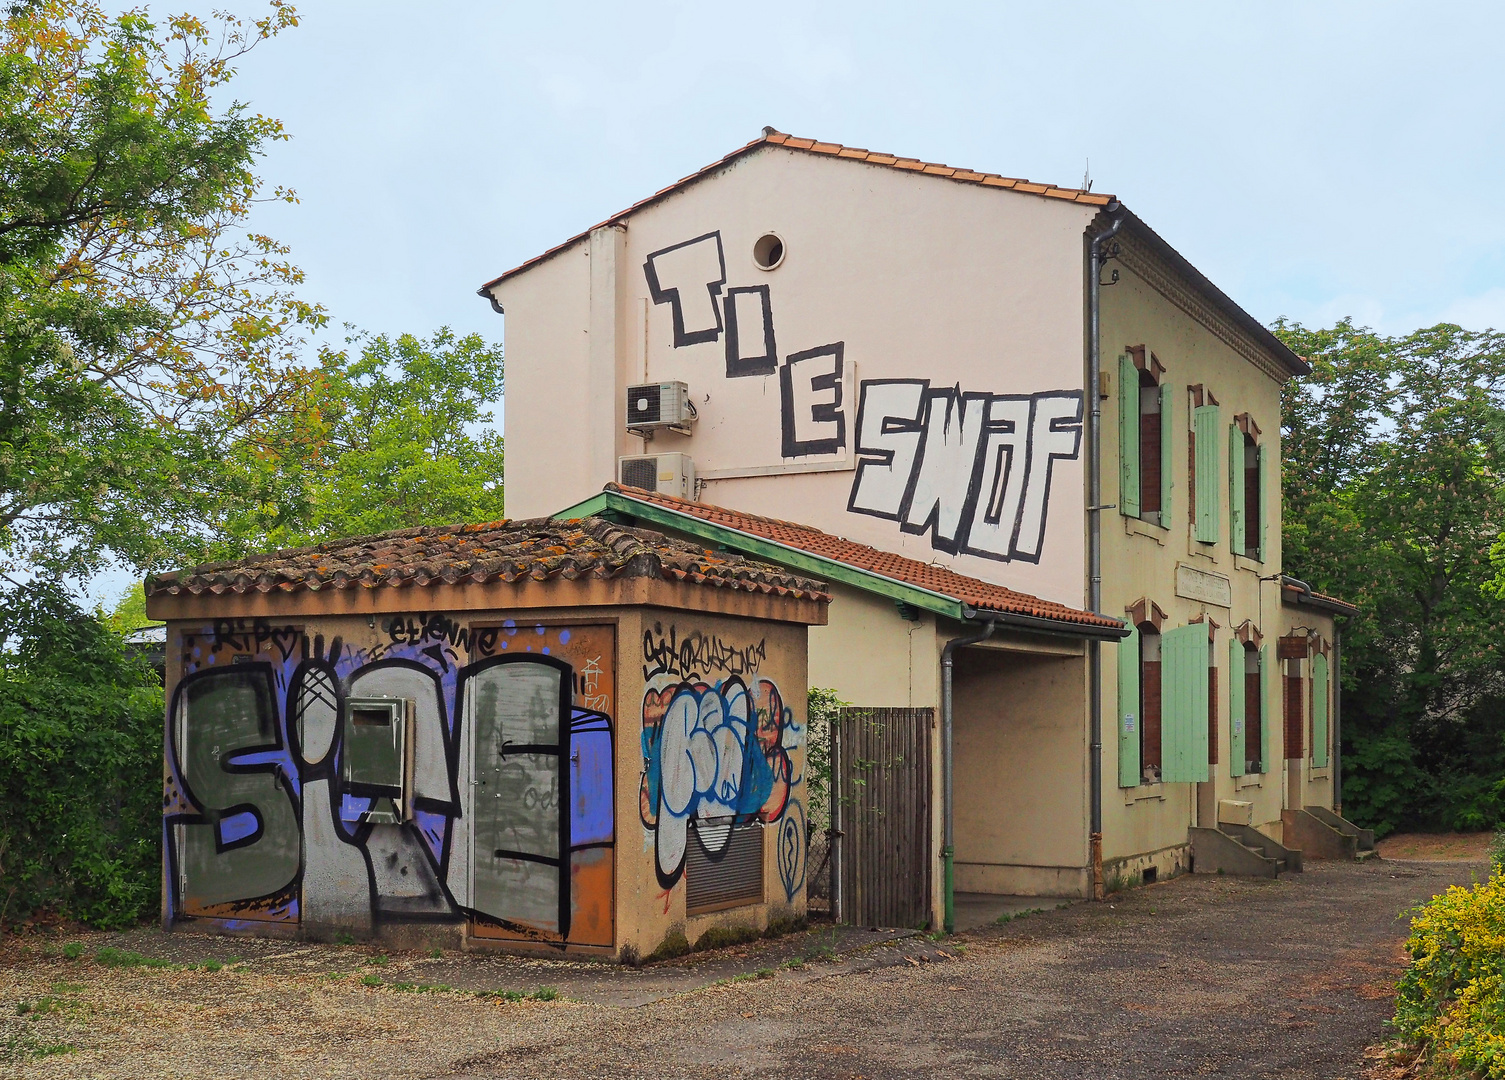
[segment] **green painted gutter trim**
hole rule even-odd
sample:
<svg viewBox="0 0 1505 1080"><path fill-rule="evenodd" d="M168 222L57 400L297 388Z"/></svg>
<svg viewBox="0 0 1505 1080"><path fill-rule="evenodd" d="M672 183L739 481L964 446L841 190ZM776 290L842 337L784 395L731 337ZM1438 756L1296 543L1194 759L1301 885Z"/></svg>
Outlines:
<svg viewBox="0 0 1505 1080"><path fill-rule="evenodd" d="M559 519L602 515L609 520L636 519L689 534L731 550L811 574L824 580L837 582L964 623L983 618L995 620L999 626L1034 633L1082 639L1116 640L1126 637L1130 630L1120 620L1116 626L1104 627L986 609L977 609L951 597L800 549L615 492L605 491L552 516Z"/></svg>
<svg viewBox="0 0 1505 1080"><path fill-rule="evenodd" d="M686 533L736 551L808 573L827 581L839 582L865 592L874 593L959 621L966 621L970 610L958 600L780 543L762 538L694 516L611 492L604 491L583 502L554 514L555 519L621 514Z"/></svg>

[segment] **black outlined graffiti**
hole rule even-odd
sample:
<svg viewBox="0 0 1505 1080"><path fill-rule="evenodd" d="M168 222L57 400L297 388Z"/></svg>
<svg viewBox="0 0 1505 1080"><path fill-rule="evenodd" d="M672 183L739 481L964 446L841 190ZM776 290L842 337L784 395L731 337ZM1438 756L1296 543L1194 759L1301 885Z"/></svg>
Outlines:
<svg viewBox="0 0 1505 1080"><path fill-rule="evenodd" d="M781 413L781 453L784 458L836 454L846 448L846 418L844 406L843 367L844 342L836 342L789 355L780 369Z"/></svg>
<svg viewBox="0 0 1505 1080"><path fill-rule="evenodd" d="M649 254L643 267L654 304L671 304L675 348L717 340L723 327L719 298L726 281L726 268L719 232L711 232Z"/></svg>
<svg viewBox="0 0 1505 1080"><path fill-rule="evenodd" d="M773 375L779 366L772 315L769 285L733 288L727 291L724 302L726 331L726 378Z"/></svg>
<svg viewBox="0 0 1505 1080"><path fill-rule="evenodd" d="M1038 562L1043 548L1054 462L1079 457L1083 403L1081 391L1050 391L1029 395L965 394L960 387L931 388L928 380L874 380L861 383L855 443L859 458L847 510L896 521L904 532L929 535L933 549L1005 561Z"/></svg>
<svg viewBox="0 0 1505 1080"><path fill-rule="evenodd" d="M591 869L609 888L615 824L613 724L609 714L574 704L575 687L588 687L600 703L611 701L599 660L568 661L548 654L572 638L567 628L516 627L469 628L437 614L389 619L383 643L367 650L297 631L225 623L181 636L184 675L169 701L163 815L171 913L227 921L307 921L364 934L386 923L479 923L561 948L578 941L577 872ZM502 729L501 772L525 782L503 793L493 811L517 810L505 824L516 837L534 809L546 814L555 846L470 867L465 819L475 814L462 771L473 759L472 742L521 708L510 687L486 686L486 673L547 670L558 689L550 705L548 782L534 784L539 747L523 745ZM414 702L410 819L399 824L371 822L366 814L378 792L345 776L345 704L350 697L404 699ZM612 911L596 902L582 909L588 944L610 943ZM518 646L518 652L456 665L452 646L468 639L487 648ZM516 872L485 897L470 892L499 863ZM552 877L545 917L531 918L542 878L528 873L530 865Z"/></svg>
<svg viewBox="0 0 1505 1080"><path fill-rule="evenodd" d="M649 679L665 674L683 678L698 678L720 673L742 677L755 674L767 656L766 639L744 646L734 645L715 635L707 635L697 630L691 631L680 639L677 627L671 625L666 634L661 624L656 623L651 630L645 631L643 640L644 678Z"/></svg>

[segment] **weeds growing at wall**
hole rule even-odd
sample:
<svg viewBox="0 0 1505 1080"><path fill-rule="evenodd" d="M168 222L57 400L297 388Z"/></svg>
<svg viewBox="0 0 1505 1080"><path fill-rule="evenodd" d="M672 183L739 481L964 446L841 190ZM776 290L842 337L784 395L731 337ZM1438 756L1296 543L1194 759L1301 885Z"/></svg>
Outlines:
<svg viewBox="0 0 1505 1080"><path fill-rule="evenodd" d="M1393 1026L1403 1045L1427 1058L1434 1075L1453 1075L1505 1080L1505 971L1500 962L1505 953L1505 878L1497 861L1489 881L1466 888L1455 886L1415 910L1407 946L1412 961L1399 983Z"/></svg>
<svg viewBox="0 0 1505 1080"><path fill-rule="evenodd" d="M14 589L0 597L0 926L44 910L106 928L134 923L156 907L158 891L163 695L156 673L99 618L82 610L57 588L41 585Z"/></svg>

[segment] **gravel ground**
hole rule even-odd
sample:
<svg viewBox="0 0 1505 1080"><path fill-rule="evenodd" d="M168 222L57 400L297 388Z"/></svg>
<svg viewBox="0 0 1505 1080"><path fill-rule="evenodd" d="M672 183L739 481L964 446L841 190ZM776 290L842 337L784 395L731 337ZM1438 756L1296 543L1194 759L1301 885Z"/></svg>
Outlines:
<svg viewBox="0 0 1505 1080"><path fill-rule="evenodd" d="M825 941L816 934L642 972L570 964L393 955L383 965L361 948L137 934L87 938L78 960L12 941L0 954L0 1075L36 1077L619 1077L828 1077L846 1080L920 1076L1151 1078L1187 1076L1353 1078L1365 1077L1364 1049L1382 1038L1405 930L1401 912L1446 887L1484 875L1478 862L1318 863L1276 882L1188 876L1118 895L1107 905L1078 904L966 934L946 944L850 931L831 954L791 966ZM528 990L562 985L566 999L518 1001L466 991L400 988L438 982ZM107 967L92 957L109 942L177 962L170 968ZM203 971L205 957L242 962Z"/></svg>

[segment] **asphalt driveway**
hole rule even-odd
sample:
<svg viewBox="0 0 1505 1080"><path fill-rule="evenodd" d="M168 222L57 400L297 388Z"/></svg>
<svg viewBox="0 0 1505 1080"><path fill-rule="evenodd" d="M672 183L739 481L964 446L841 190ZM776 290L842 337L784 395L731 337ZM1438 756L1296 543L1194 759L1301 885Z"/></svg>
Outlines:
<svg viewBox="0 0 1505 1080"><path fill-rule="evenodd" d="M150 931L85 938L71 960L54 943L9 942L0 957L0 1075L244 1077L796 1077L869 1078L932 1076L1151 1078L1188 1076L1354 1078L1365 1077L1364 1048L1382 1039L1406 927L1402 912L1448 886L1484 875L1482 863L1382 861L1365 864L1320 863L1275 882L1189 876L1120 894L1106 905L1080 904L1030 915L941 942L854 930L824 931L638 971L574 963L378 954L366 948L158 935ZM107 966L98 960L100 946L124 949L173 966Z"/></svg>

